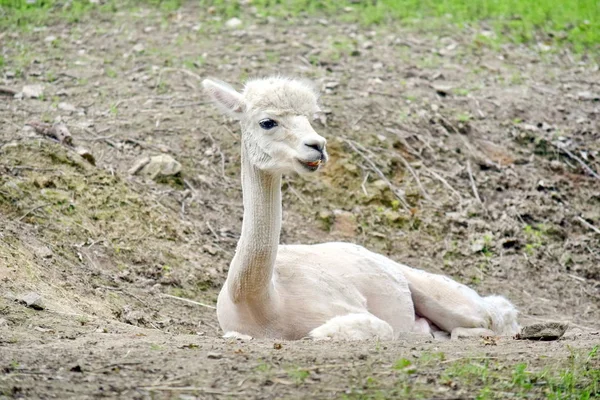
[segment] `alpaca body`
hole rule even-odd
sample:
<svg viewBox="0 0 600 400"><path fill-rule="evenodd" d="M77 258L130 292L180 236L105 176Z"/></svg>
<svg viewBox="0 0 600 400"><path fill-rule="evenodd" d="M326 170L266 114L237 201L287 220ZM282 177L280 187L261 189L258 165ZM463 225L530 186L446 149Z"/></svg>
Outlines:
<svg viewBox="0 0 600 400"><path fill-rule="evenodd" d="M271 289L258 304L246 302L236 304L232 302L226 285L219 297L218 310L219 321L224 331L239 332L252 337L293 340L308 336L353 339L363 339L365 335L385 339L393 339L403 332L416 332L429 333L439 329L451 333L457 328L482 328L494 331L498 334L512 334L514 326L496 326L504 322L493 316L500 313L473 290L446 277L411 268L351 243L325 243L317 245L281 245L276 258ZM337 316L353 315L355 321L364 315L377 325L350 324L345 330L338 327L318 330ZM431 324L416 323L420 320Z"/></svg>
<svg viewBox="0 0 600 400"><path fill-rule="evenodd" d="M446 277L411 268L353 244L336 242L317 245L279 245L282 215L281 194L281 177L283 173L294 172L307 175L317 171L327 160L326 141L312 129L309 119L318 109L316 92L307 82L282 78L269 78L249 82L242 94L223 82L207 79L202 84L218 106L229 115L240 120L242 129L241 152L241 167L244 213L240 239L223 288L217 301L217 313L220 324L227 336L248 336L260 338L297 339L304 337L359 340L371 338L394 339L404 332L447 333L453 337L488 334L513 334L518 328L515 308L501 296L481 297L473 290Z"/></svg>

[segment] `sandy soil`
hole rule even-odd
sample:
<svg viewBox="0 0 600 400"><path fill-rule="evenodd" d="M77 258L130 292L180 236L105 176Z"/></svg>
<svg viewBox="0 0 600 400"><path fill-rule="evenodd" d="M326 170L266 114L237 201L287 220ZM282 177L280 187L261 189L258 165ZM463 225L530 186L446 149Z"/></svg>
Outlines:
<svg viewBox="0 0 600 400"><path fill-rule="evenodd" d="M565 368L600 342L600 133L600 74L594 58L563 49L495 43L487 39L488 31L438 28L428 31L399 27L369 28L308 18L286 21L245 16L241 27L229 28L192 6L170 14L147 10L94 15L77 24L57 23L41 30L2 33L5 63L0 69L1 86L20 92L24 85L43 85L43 95L33 98L2 97L0 104L0 359L0 398L208 398L212 397L283 398L471 398L482 394L489 382L457 373L459 366L490 362L499 381L521 362L533 373L547 367ZM217 114L199 89L199 79L211 75L233 83L275 72L314 78L323 90L322 103L327 113L314 126L328 140L332 160L322 175L314 178L285 177L282 243L313 243L335 240L353 241L413 266L448 275L485 293L504 294L520 308L523 323L557 320L572 323L563 341L532 343L505 338L441 343L414 335L392 343L234 341L222 339L213 307L235 247L242 218L237 125ZM183 164L180 175L156 179L127 173L141 156L167 154ZM93 166L71 147L39 136L26 122L54 122L60 119L70 129L75 147L85 147L95 158ZM44 310L31 309L18 300L31 291L42 296ZM514 384L489 397L525 396ZM532 384L532 398L545 398L547 386ZM414 372L396 364L402 359L410 360ZM599 359L589 356L588 364L597 371ZM174 297L191 299L206 306L189 303Z"/></svg>

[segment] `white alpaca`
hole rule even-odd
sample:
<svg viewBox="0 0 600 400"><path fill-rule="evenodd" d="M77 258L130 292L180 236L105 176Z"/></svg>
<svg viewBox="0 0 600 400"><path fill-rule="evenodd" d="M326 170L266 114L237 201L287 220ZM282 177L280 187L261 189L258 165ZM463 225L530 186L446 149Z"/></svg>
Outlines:
<svg viewBox="0 0 600 400"><path fill-rule="evenodd" d="M394 339L402 332L448 332L454 336L488 334L510 335L517 332L516 310L510 302L499 296L481 297L473 290L444 276L429 273L402 265L357 245L346 243L328 243L316 245L279 245L282 215L281 196L281 178L283 173L294 172L308 174L315 172L327 161L326 140L314 131L309 120L317 110L318 94L311 84L305 81L277 77L249 81L241 94L224 82L212 79L203 80L204 88L220 109L240 121L242 131L241 144L242 183L244 212L240 239L225 283L218 297L217 312L220 325L228 337L237 336L294 340L306 337L358 340L371 338Z"/></svg>

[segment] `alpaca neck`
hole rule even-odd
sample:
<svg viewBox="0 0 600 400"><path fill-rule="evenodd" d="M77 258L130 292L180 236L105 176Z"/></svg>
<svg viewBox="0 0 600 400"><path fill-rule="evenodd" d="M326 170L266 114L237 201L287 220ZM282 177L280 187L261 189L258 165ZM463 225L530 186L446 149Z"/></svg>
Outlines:
<svg viewBox="0 0 600 400"><path fill-rule="evenodd" d="M275 259L277 254L281 225L282 212L281 205L281 175L269 173L258 169L251 164L244 145L242 143L242 185L244 213L241 234L234 257L231 263L228 275L228 289L234 304L243 301L250 302L263 299L270 294L272 287L272 279Z"/></svg>

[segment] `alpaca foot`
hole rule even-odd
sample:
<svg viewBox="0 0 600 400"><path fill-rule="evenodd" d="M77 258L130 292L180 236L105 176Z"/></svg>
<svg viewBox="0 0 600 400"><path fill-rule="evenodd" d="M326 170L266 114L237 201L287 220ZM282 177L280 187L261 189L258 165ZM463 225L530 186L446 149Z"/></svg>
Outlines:
<svg viewBox="0 0 600 400"><path fill-rule="evenodd" d="M426 318L418 317L415 320L414 329L413 327L413 332L419 333L432 334L433 330L431 328L430 323Z"/></svg>
<svg viewBox="0 0 600 400"><path fill-rule="evenodd" d="M249 340L253 339L251 336L239 333L240 332L232 331L227 331L223 336L223 338L232 338L240 340Z"/></svg>
<svg viewBox="0 0 600 400"><path fill-rule="evenodd" d="M370 314L349 314L342 316L338 316L331 319L324 324L314 329L309 333L309 337L316 339L353 340L363 340L377 338L385 340L392 340L394 337L394 333L390 324Z"/></svg>
<svg viewBox="0 0 600 400"><path fill-rule="evenodd" d="M453 329L451 333L451 340L479 337L488 336L496 336L495 332L488 329L482 328L466 328L458 327Z"/></svg>

